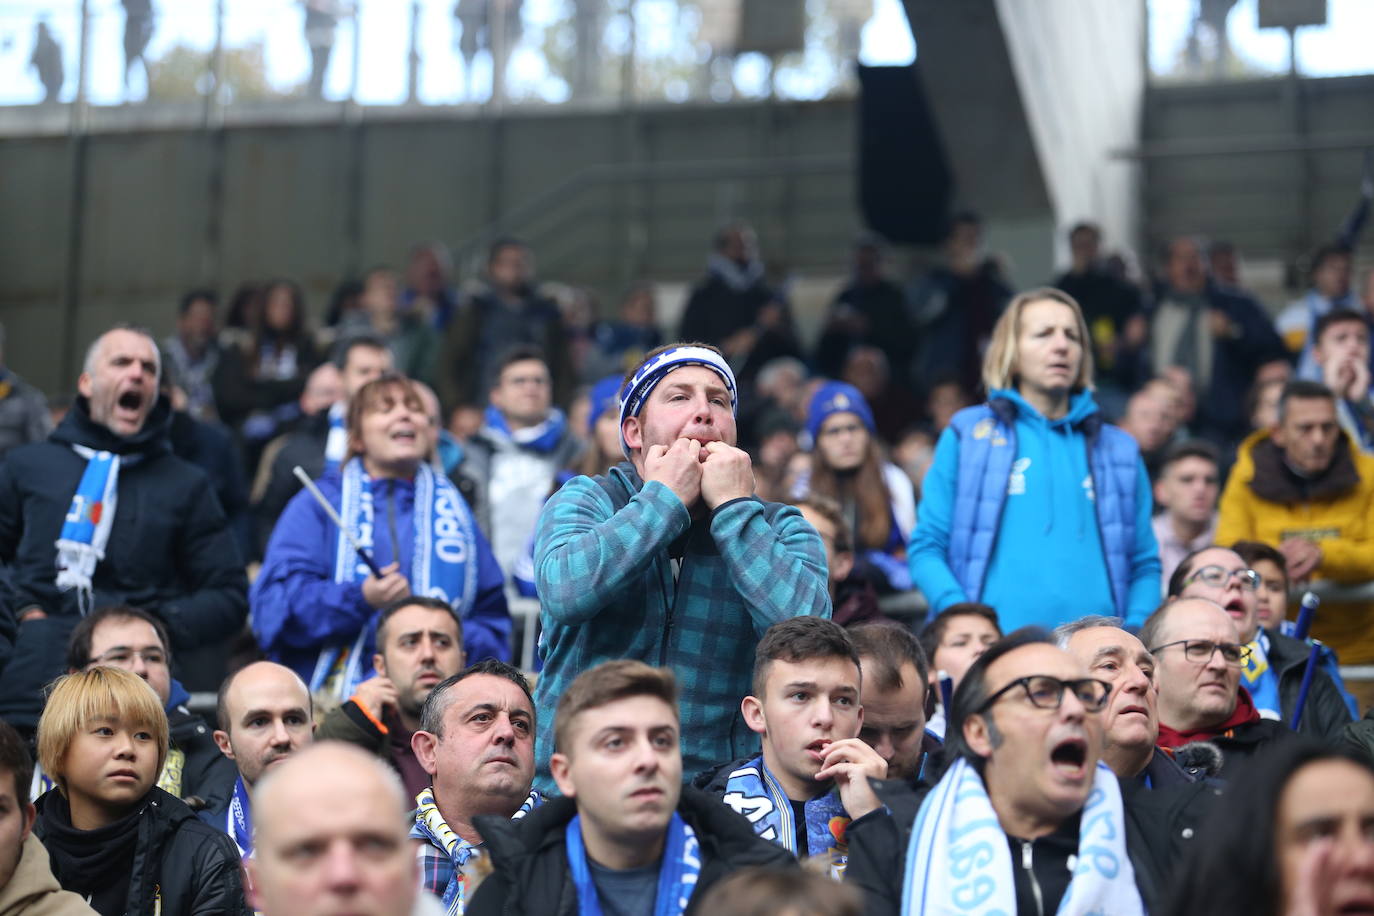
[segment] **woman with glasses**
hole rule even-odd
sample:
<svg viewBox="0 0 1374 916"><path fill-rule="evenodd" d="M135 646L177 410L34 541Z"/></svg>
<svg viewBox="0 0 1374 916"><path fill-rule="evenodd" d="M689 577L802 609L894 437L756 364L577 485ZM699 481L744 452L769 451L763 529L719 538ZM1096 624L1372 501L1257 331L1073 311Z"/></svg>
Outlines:
<svg viewBox="0 0 1374 916"><path fill-rule="evenodd" d="M1297 702L1310 650L1307 643L1281 634L1278 630L1260 628L1257 615L1261 577L1235 551L1221 547L1208 547L1190 554L1182 560L1169 581L1169 600L1180 598L1203 598L1220 605L1235 622L1240 644L1249 650L1241 670L1240 684L1262 716L1291 723L1297 712ZM1326 665L1319 663L1308 692L1299 725L1299 732L1316 737L1334 738L1351 722L1351 713L1340 687L1333 681Z"/></svg>
<svg viewBox="0 0 1374 916"><path fill-rule="evenodd" d="M130 914L248 914L241 885L239 856L233 842L222 832L198 820L189 807L154 784L168 750L168 724L159 699L150 686L136 674L113 667L98 666L57 680L38 725L37 748L39 764L57 785L38 799L35 831L48 851L54 875L64 889L80 894L102 916Z"/></svg>
<svg viewBox="0 0 1374 916"><path fill-rule="evenodd" d="M1086 325L1077 302L1060 290L1038 289L1015 296L997 323L982 367L988 402L959 412L942 435L925 482L909 554L912 577L936 613L957 602L978 601L996 607L1006 631L1030 624L1052 627L1087 614L1117 615L1133 625L1142 622L1158 601L1160 569L1158 549L1151 525L1152 491L1135 441L1104 421L1092 394L1093 367Z"/></svg>
<svg viewBox="0 0 1374 916"><path fill-rule="evenodd" d="M907 542L916 520L914 487L904 472L884 459L870 407L857 388L843 382L830 382L815 391L808 408L807 430L812 440L810 472L797 482L797 499L814 493L837 502L854 535L858 562L852 575L863 578L881 593L909 590L911 583L906 561Z"/></svg>
<svg viewBox="0 0 1374 916"><path fill-rule="evenodd" d="M1297 741L1275 750L1250 773L1227 790L1227 816L1212 819L1199 829L1200 845L1186 872L1174 883L1171 904L1161 911L1168 916L1240 914L1247 916L1336 916L1340 914L1374 912L1374 766L1368 758L1348 751Z"/></svg>

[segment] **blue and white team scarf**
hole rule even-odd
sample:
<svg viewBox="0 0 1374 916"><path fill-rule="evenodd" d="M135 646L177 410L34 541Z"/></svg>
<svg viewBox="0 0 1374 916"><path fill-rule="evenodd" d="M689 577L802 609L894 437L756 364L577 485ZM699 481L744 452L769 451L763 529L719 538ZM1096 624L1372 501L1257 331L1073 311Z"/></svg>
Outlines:
<svg viewBox="0 0 1374 916"><path fill-rule="evenodd" d="M239 774L226 814L226 832L236 843L241 859L251 858L253 853L253 833L251 799L241 776Z"/></svg>
<svg viewBox="0 0 1374 916"><path fill-rule="evenodd" d="M735 377L728 363L721 354L704 347L680 346L664 350L641 365L622 389L619 396L619 414L622 451L628 459L631 455L630 448L623 435L624 420L638 416L651 393L667 374L680 367L690 365L703 366L712 370L720 376L729 394L732 414L738 414L738 393Z"/></svg>
<svg viewBox="0 0 1374 916"><path fill-rule="evenodd" d="M1017 912L1012 858L1007 837L991 804L981 777L965 759L957 760L923 802L911 835L904 876L901 912L905 916L933 914L1012 914ZM1126 850L1122 796L1115 776L1104 763L1098 763L1089 797L1081 814L1078 853L1068 861L1073 874L1057 912L1061 916L1089 916L1108 912L1116 916L1144 916L1145 911L1136 886L1133 866Z"/></svg>
<svg viewBox="0 0 1374 916"><path fill-rule="evenodd" d="M346 402L340 401L330 406L328 413L328 430L325 447L323 467L325 471L336 470L341 464L347 452L348 439L346 425Z"/></svg>
<svg viewBox="0 0 1374 916"><path fill-rule="evenodd" d="M451 482L422 462L416 470L414 504L414 541L409 579L413 594L439 599L451 605L460 620L471 607L476 595L478 563L474 523L467 505ZM310 681L310 691L345 699L351 696L370 668L370 659L364 658L364 649L372 626L366 623L353 641L324 647L320 654ZM363 469L362 460L355 457L343 466L339 513L359 547L368 552L374 545L374 510L371 479ZM362 582L372 573L343 535L336 533L334 581L339 583Z"/></svg>
<svg viewBox="0 0 1374 916"><path fill-rule="evenodd" d="M701 869L700 846L693 830L675 810L667 828L653 916L681 916L686 910L697 884ZM602 912L597 890L591 876L582 836L580 814L569 822L564 833L568 860L578 899L578 916L601 916Z"/></svg>
<svg viewBox="0 0 1374 916"><path fill-rule="evenodd" d="M503 414L495 406L488 406L484 413L484 432L493 437L507 440L522 448L545 454L552 452L562 440L567 426L566 416L562 410L556 407L551 409L547 417L538 424L512 431Z"/></svg>
<svg viewBox="0 0 1374 916"><path fill-rule="evenodd" d="M1281 698L1279 694L1278 677L1268 661L1267 656L1270 645L1268 636L1260 629L1255 640L1248 645L1252 651L1242 663L1242 682L1250 694L1255 706L1263 719L1282 720Z"/></svg>
<svg viewBox="0 0 1374 916"><path fill-rule="evenodd" d="M83 616L89 613L93 605L92 582L97 564L104 559L117 507L117 489L121 458L108 451L98 451L79 445L71 445L74 450L88 461L73 496L57 541L56 574L55 584L62 591L77 590L78 606Z"/></svg>
<svg viewBox="0 0 1374 916"><path fill-rule="evenodd" d="M748 819L757 835L785 848L795 856L802 856L797 848L795 816L791 802L760 756L732 772L727 778L723 803ZM808 800L804 805L808 858L824 857L829 860L828 872L836 881L843 878L848 859L845 832L851 820L844 809L836 787L824 795Z"/></svg>
<svg viewBox="0 0 1374 916"><path fill-rule="evenodd" d="M448 916L463 916L465 906L467 878L463 870L474 857L482 853L482 847L468 842L450 828L435 802L432 787L427 787L417 795L414 819L408 838L424 840L446 854L452 866L452 872L440 899ZM536 808L543 804L543 796L533 789L520 808L512 815L511 820L521 820Z"/></svg>

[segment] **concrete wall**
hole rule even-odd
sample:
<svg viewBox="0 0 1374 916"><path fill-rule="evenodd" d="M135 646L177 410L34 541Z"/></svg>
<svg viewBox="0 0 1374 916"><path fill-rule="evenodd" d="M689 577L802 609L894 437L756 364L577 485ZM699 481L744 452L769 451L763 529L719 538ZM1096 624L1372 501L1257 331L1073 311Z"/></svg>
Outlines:
<svg viewBox="0 0 1374 916"><path fill-rule="evenodd" d="M426 112L422 118L382 113L357 123L233 124L220 131L170 128L97 132L76 141L57 135L0 140L0 317L8 331L7 363L47 391L72 390L81 349L94 334L118 319L146 324L160 334L170 330L177 296L194 285L209 285L227 296L240 281L289 275L302 283L317 318L340 279L375 263L402 264L411 244L438 238L475 257L493 228L525 236L534 246L543 277L591 286L609 309L627 284L638 278L685 282L701 272L714 228L729 218L748 218L757 225L765 258L806 274L839 278L858 225L854 183L854 108L849 101L817 103L663 107L629 111L547 111L511 114L501 120ZM73 229L73 192L81 200Z"/></svg>
<svg viewBox="0 0 1374 916"><path fill-rule="evenodd" d="M1364 148L1374 147L1374 76L1299 80L1276 79L1210 86L1153 87L1146 96L1143 159L1146 180L1145 209L1148 242L1155 248L1174 233L1201 233L1234 241L1250 260L1290 262L1330 238L1358 200ZM1374 255L1368 230L1360 254L1367 259Z"/></svg>
<svg viewBox="0 0 1374 916"><path fill-rule="evenodd" d="M986 215L991 246L1009 248L1018 285L1045 282L1052 274L1064 248L1062 229L1086 217L1103 223L1108 245L1134 245L1137 236L1136 177L1133 165L1113 159L1111 151L1134 146L1139 135L1139 101L1144 83L1142 43L1145 26L1143 4L1127 0L1099 3L1065 0L905 0L925 83L957 183L956 199Z"/></svg>

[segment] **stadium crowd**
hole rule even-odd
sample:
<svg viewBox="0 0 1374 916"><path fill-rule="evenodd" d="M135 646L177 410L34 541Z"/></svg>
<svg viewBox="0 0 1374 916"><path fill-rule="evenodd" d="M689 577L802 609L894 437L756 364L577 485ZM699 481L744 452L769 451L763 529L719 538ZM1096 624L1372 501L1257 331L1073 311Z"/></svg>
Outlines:
<svg viewBox="0 0 1374 916"><path fill-rule="evenodd" d="M1309 290L1276 316L1242 286L1232 245L1173 238L1147 282L1104 253L1096 225L1072 227L1070 268L1043 288L1013 292L971 212L953 216L939 266L899 283L879 239L862 238L813 348L803 344L784 286L771 282L749 225L722 227L676 329L661 328L653 286L634 287L606 320L585 291L536 283L532 251L516 238L493 243L480 284L458 287L442 245L417 245L403 271L382 265L339 287L317 328L294 281L243 285L223 312L212 290L188 291L167 339L121 324L91 340L72 400L52 403L0 363L0 914L816 914L1374 914L1374 683L1341 674L1373 663L1374 483L1374 271L1356 278L1351 234L1311 255ZM529 606L539 617L534 671L515 666ZM217 698L208 720L192 694Z"/></svg>

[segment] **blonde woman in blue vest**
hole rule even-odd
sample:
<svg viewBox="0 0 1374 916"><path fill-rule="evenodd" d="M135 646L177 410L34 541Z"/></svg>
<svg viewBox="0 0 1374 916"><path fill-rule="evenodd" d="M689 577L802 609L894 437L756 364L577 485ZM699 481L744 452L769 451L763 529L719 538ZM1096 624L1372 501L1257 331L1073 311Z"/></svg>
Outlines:
<svg viewBox="0 0 1374 916"><path fill-rule="evenodd" d="M1087 326L1077 301L1061 291L1044 287L1017 295L996 323L981 372L989 398L984 404L960 411L942 434L924 484L909 556L913 580L927 597L932 615L957 602L976 601L995 607L1006 631L1032 624L1051 627L1086 614L1114 615L1138 626L1158 602L1160 570L1157 545L1151 528L1152 490L1135 441L1103 419L1092 394L1093 365Z"/></svg>

